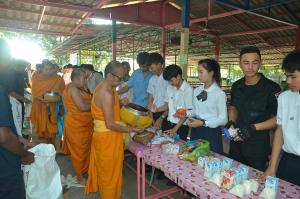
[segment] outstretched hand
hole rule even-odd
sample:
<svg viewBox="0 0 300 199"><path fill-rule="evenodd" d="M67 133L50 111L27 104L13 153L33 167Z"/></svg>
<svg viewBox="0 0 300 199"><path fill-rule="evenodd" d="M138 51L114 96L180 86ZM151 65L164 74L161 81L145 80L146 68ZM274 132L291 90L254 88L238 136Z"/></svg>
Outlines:
<svg viewBox="0 0 300 199"><path fill-rule="evenodd" d="M132 131L136 133L140 133L144 132L145 129L139 128L132 128Z"/></svg>
<svg viewBox="0 0 300 199"><path fill-rule="evenodd" d="M27 165L29 165L34 162L34 153L33 153L29 151L27 151L26 154L21 157L21 160L22 164Z"/></svg>

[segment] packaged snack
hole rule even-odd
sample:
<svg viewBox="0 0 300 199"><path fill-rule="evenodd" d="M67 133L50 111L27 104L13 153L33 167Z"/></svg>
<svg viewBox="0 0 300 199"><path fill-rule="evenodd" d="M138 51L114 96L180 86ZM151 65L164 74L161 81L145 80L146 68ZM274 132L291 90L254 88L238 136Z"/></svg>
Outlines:
<svg viewBox="0 0 300 199"><path fill-rule="evenodd" d="M176 141L172 138L171 138L165 134L161 134L160 136L159 134L155 136L154 137L151 141L151 144L155 145L159 145L165 143L173 143Z"/></svg>
<svg viewBox="0 0 300 199"><path fill-rule="evenodd" d="M257 181L253 179L250 179L251 185L251 189L253 193L254 191L254 193L258 191L259 185Z"/></svg>
<svg viewBox="0 0 300 199"><path fill-rule="evenodd" d="M245 193L245 194L249 195L250 194L252 190L251 189L251 181L249 180L245 180L242 185L243 185Z"/></svg>
<svg viewBox="0 0 300 199"><path fill-rule="evenodd" d="M187 113L187 109L183 107L178 107L176 110L175 115L173 116L181 117L185 117Z"/></svg>
<svg viewBox="0 0 300 199"><path fill-rule="evenodd" d="M210 149L209 142L204 140L198 139L200 140L190 141L186 142L185 144L181 146L180 151L178 155L179 158L185 160L193 162L196 162L198 158L198 157L209 156L210 154Z"/></svg>
<svg viewBox="0 0 300 199"><path fill-rule="evenodd" d="M213 175L214 174L213 165L212 161L209 161L205 163L204 170L204 176L208 178L211 178Z"/></svg>
<svg viewBox="0 0 300 199"><path fill-rule="evenodd" d="M240 178L238 174L238 170L234 168L230 168L232 169L224 170L223 174L224 174L222 186L226 189L230 189L234 186L238 184L239 184L240 180Z"/></svg>
<svg viewBox="0 0 300 199"><path fill-rule="evenodd" d="M278 190L279 179L275 177L269 176L268 176L265 183L265 187L260 195L260 197L264 198L265 199L274 199L276 198L277 188Z"/></svg>
<svg viewBox="0 0 300 199"><path fill-rule="evenodd" d="M213 172L216 173L221 173L222 171L222 165L221 161L217 158L215 158L211 160L213 168Z"/></svg>
<svg viewBox="0 0 300 199"><path fill-rule="evenodd" d="M277 192L279 181L279 179L275 177L271 176L268 176L265 183L265 188L270 188L274 190L276 192Z"/></svg>
<svg viewBox="0 0 300 199"><path fill-rule="evenodd" d="M230 190L230 193L241 198L243 198L243 197L245 193L245 191L243 185L239 184L235 186Z"/></svg>
<svg viewBox="0 0 300 199"><path fill-rule="evenodd" d="M245 166L246 165L241 165L239 168L239 174L241 178L241 181L247 180L248 179L249 167Z"/></svg>
<svg viewBox="0 0 300 199"><path fill-rule="evenodd" d="M198 165L203 168L204 168L206 162L210 161L210 158L207 156L203 156L205 157L199 157L197 162L197 166Z"/></svg>
<svg viewBox="0 0 300 199"><path fill-rule="evenodd" d="M219 173L214 173L213 176L208 180L210 181L217 185L219 188L222 184L223 178L223 174Z"/></svg>
<svg viewBox="0 0 300 199"><path fill-rule="evenodd" d="M227 170L231 168L233 163L233 160L229 158L225 157L223 160L222 165L224 171L226 169Z"/></svg>
<svg viewBox="0 0 300 199"><path fill-rule="evenodd" d="M178 144L174 144L170 143L162 145L162 148L161 146L163 153L168 154L177 154L179 152L179 148L180 148Z"/></svg>
<svg viewBox="0 0 300 199"><path fill-rule="evenodd" d="M228 128L230 129L224 128L223 127L223 132L226 138L230 140L233 140L238 134L238 129L236 129L232 127Z"/></svg>
<svg viewBox="0 0 300 199"><path fill-rule="evenodd" d="M245 194L250 194L251 192L255 192L253 193L257 192L259 185L254 179L250 179L252 180L246 180L243 182L243 186L245 191Z"/></svg>

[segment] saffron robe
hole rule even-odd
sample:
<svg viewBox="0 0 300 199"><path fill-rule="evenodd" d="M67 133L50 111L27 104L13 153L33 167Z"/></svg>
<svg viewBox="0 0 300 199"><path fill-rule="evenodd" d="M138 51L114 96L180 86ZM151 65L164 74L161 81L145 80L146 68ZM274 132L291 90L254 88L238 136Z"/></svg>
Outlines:
<svg viewBox="0 0 300 199"><path fill-rule="evenodd" d="M81 175L87 172L88 170L91 144L93 128L93 120L92 115L90 111L86 112L80 111L75 104L72 98L68 93L70 86L69 84L64 91L64 103L65 107L68 111L65 118L64 125L64 131L63 152L66 154L70 154L71 156L72 164L77 174ZM91 101L91 95L86 92L82 91L83 99L84 97L85 102L90 103Z"/></svg>
<svg viewBox="0 0 300 199"><path fill-rule="evenodd" d="M53 91L62 94L65 87L64 80L60 76L56 75L49 77L41 73L35 73L32 78L32 93L33 99L31 113L30 117L35 131L39 137L48 138L54 138L58 130L57 127L57 119L55 109L55 103L50 103L50 118L48 118L47 105L46 103L40 101L38 97L42 97L45 92L49 91Z"/></svg>
<svg viewBox="0 0 300 199"><path fill-rule="evenodd" d="M94 129L91 148L90 163L88 174L88 178L85 190L86 194L99 191L101 199L120 199L122 192L122 174L124 154L123 143L123 133L110 130L106 128L104 114L101 108L97 107L93 96L91 107L92 114L94 119ZM120 109L118 96L115 91L114 96L114 116L115 122L120 122ZM95 89L97 93L99 86Z"/></svg>

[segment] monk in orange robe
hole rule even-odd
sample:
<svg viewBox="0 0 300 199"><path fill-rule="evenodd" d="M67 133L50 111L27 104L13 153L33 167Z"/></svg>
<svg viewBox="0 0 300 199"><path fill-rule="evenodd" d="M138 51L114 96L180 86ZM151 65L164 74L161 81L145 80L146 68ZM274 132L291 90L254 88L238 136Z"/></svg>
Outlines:
<svg viewBox="0 0 300 199"><path fill-rule="evenodd" d="M105 80L100 84L95 89L91 105L91 110L94 121L94 128L91 149L90 162L88 174L88 178L85 191L86 194L99 191L101 199L120 199L122 192L122 173L124 153L123 148L123 132L135 132L139 133L144 130L121 125L120 122L120 109L118 96L115 90L116 88L121 82L125 74L125 71L120 62L112 61L105 67Z"/></svg>
<svg viewBox="0 0 300 199"><path fill-rule="evenodd" d="M93 126L93 119L90 111L91 109L91 96L87 90L85 90L85 74L84 70L80 69L74 69L71 75L71 82L66 88L64 92L64 100L65 108L68 110L65 119L64 127L64 131L63 152L66 154L71 154L71 158L73 166L76 172L78 179L81 184L85 184L85 180L82 175L87 172L89 164L91 142L92 138Z"/></svg>
<svg viewBox="0 0 300 199"><path fill-rule="evenodd" d="M33 100L30 118L33 125L33 128L37 134L41 138L46 138L49 143L55 143L55 139L57 131L57 120L55 110L55 104L60 102L48 102L43 99L43 95L48 91L53 91L62 94L65 87L64 81L61 77L57 75L57 65L53 64L49 61L44 61L41 67L41 71L35 74L32 78L32 92ZM47 103L50 108L50 113L47 109Z"/></svg>

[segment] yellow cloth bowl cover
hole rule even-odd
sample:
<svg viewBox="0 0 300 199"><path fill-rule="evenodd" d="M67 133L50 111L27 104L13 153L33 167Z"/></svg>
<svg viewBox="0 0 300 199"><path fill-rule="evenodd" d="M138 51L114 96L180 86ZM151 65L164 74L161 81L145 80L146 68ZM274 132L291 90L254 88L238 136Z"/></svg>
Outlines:
<svg viewBox="0 0 300 199"><path fill-rule="evenodd" d="M120 116L122 121L129 125L133 127L140 128L145 128L151 125L152 123L152 118L149 116L140 116L135 114L129 110L125 107L123 106L120 111Z"/></svg>

